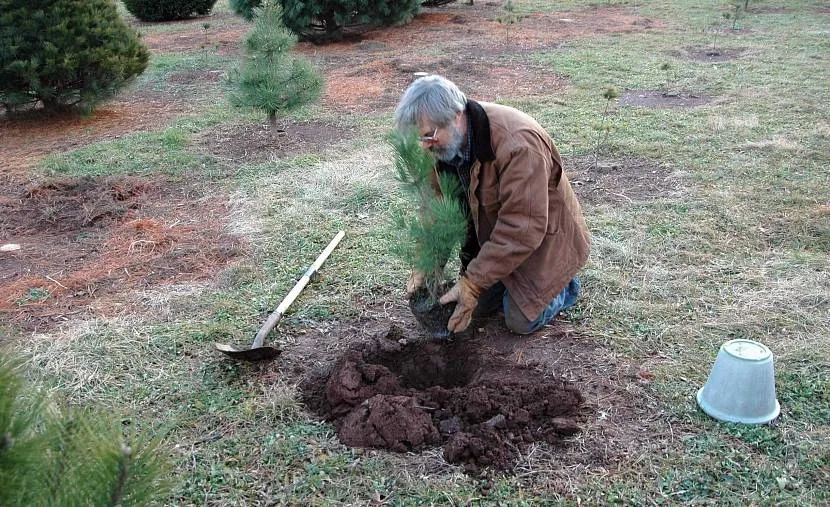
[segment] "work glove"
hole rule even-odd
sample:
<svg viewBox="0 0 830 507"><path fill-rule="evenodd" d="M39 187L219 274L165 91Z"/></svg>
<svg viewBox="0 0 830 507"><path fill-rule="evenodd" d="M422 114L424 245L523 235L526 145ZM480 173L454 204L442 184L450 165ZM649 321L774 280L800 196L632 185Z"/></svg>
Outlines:
<svg viewBox="0 0 830 507"><path fill-rule="evenodd" d="M456 300L457 304L454 312L450 318L448 324L448 331L458 333L464 331L469 325L471 321L473 313L477 305L482 289L467 277L463 276L459 280L449 291L440 298L439 302L443 305Z"/></svg>
<svg viewBox="0 0 830 507"><path fill-rule="evenodd" d="M406 295L408 296L412 295L417 290L425 285L425 279L423 274L417 270L413 270L410 275L405 287Z"/></svg>

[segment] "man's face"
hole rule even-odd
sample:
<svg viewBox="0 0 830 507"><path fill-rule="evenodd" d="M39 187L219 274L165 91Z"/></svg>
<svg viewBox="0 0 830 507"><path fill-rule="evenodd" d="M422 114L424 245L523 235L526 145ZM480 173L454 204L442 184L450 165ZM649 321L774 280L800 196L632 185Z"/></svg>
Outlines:
<svg viewBox="0 0 830 507"><path fill-rule="evenodd" d="M439 160L446 162L450 161L461 154L465 141L466 131L463 119L463 113L458 113L454 121L447 126L437 127L427 120L418 123L421 137L421 143L424 148L428 150Z"/></svg>

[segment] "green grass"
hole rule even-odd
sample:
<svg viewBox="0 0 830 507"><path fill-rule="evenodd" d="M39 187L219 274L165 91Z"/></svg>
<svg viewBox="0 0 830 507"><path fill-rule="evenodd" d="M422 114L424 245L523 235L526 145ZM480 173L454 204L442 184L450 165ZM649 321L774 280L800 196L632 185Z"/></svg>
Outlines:
<svg viewBox="0 0 830 507"><path fill-rule="evenodd" d="M360 315L364 302L400 301L408 270L388 252L394 240L387 215L403 201L394 186L389 150L380 140L390 124L390 114L341 116L320 106L303 109L295 118L361 126L360 138L306 155L221 169L217 160L192 149L194 137L216 126L263 120L259 113L229 109L221 82L191 96L206 107L147 131L49 156L40 169L49 174L81 175L134 174L194 180L229 194L229 231L245 237L251 253L210 283L157 288L135 296L139 316L90 320L35 336L7 325L0 326L2 340L28 356L31 380L75 403L104 405L135 427L164 437L176 470L169 505L242 504L364 505L379 499L391 505L709 504L818 505L830 503L830 354L825 343L830 332L830 205L828 67L828 15L815 12L822 1L789 2L790 13L745 15L738 31L718 35L718 45L741 55L723 63L694 62L683 57L686 47L709 47L727 2L609 1L574 0L565 2L516 1L521 11L586 11L607 6L662 22L666 28L569 40L562 47L521 57L570 79L565 93L542 100L506 99L540 119L566 156L593 154L607 85L624 91L660 89L666 78L660 64L670 62L678 90L713 95L715 102L695 109L650 109L613 104L608 157L638 156L673 170L682 183L679 195L645 202L601 203L584 208L593 236L593 254L582 275L586 293L579 307L579 332L628 365L648 365L656 378L643 389L652 412L647 420L630 422L636 437L614 463L560 467L557 454L523 474L493 477L489 484L445 464L437 452L414 456L348 449L339 443L330 425L313 420L298 402L296 380L286 362L264 367L229 363L211 350L213 340L245 344L335 233L346 229L346 237L289 312L272 341L289 350L299 343L314 347L301 332ZM774 352L781 416L773 425L753 427L716 423L698 411L693 395L707 377L719 345L732 337L765 342ZM154 57L149 70L136 84L136 91L163 91L175 73L231 67L231 59L194 52ZM167 24L145 30L185 30L185 24ZM750 1L751 7L775 7L775 1Z"/></svg>

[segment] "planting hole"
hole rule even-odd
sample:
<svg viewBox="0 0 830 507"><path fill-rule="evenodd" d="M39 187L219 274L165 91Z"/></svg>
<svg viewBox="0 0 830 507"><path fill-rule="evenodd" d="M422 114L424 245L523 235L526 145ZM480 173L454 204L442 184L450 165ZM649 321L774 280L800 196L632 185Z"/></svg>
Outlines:
<svg viewBox="0 0 830 507"><path fill-rule="evenodd" d="M416 451L443 445L445 460L465 466L469 472L483 468L510 469L525 446L533 442L561 443L563 437L576 434L580 430L574 419L583 399L579 391L566 382L549 378L530 366L517 364L474 341L399 343L394 327L387 336L349 350L326 371L306 380L303 387L304 401L313 411L334 424L343 443L350 446L382 448L400 452Z"/></svg>

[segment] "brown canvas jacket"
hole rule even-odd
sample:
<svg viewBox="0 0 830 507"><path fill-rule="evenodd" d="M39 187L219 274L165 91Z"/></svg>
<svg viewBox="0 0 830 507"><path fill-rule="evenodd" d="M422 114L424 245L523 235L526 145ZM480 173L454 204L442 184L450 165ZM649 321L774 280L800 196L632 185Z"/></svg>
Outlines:
<svg viewBox="0 0 830 507"><path fill-rule="evenodd" d="M524 315L530 320L535 319L586 263L590 248L590 236L577 199L562 168L561 158L549 135L534 119L522 112L506 106L469 100L467 108L468 119L472 122L476 160L471 169L469 200L471 216L481 250L467 267L466 277L484 289L501 280Z"/></svg>

